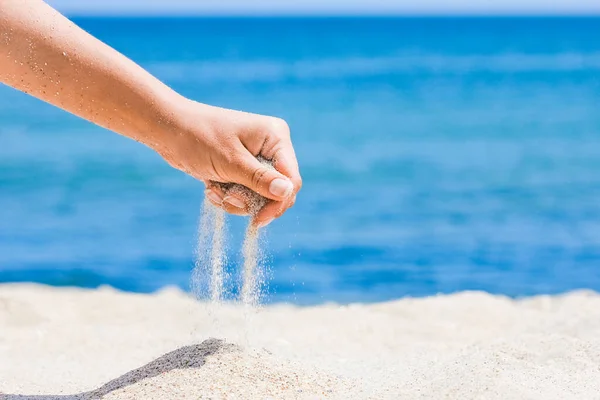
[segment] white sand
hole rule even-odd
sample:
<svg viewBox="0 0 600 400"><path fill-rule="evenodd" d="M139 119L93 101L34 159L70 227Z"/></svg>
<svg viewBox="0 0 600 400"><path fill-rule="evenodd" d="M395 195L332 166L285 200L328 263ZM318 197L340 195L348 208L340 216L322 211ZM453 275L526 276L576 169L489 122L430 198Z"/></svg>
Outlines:
<svg viewBox="0 0 600 400"><path fill-rule="evenodd" d="M23 398L52 399L59 395L83 395L65 398L148 399L306 399L324 398L347 399L600 399L600 295L583 291L555 297L536 297L518 301L480 293L466 293L422 299L408 299L380 304L300 308L287 305L268 306L257 313L245 313L241 306L225 306L211 314L206 305L198 304L173 288L150 296L121 293L108 288L93 291L58 289L34 285L4 285L0 287L0 394L1 400ZM216 340L203 342L210 337L226 339L226 344Z"/></svg>

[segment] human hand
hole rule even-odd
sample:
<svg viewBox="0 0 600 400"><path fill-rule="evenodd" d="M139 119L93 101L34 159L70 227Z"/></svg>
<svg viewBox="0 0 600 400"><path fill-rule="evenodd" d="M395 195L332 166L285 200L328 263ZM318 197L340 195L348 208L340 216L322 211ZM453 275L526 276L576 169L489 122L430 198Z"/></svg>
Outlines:
<svg viewBox="0 0 600 400"><path fill-rule="evenodd" d="M151 145L169 164L204 182L207 186L206 195L210 202L230 213L240 215L247 215L250 211L247 197L238 191L225 191L225 186L217 183L238 183L268 199L267 203L253 218L253 223L261 227L267 225L274 219L279 217L294 204L298 192L302 186L302 182L288 127L284 120L277 118L213 107L184 99L168 123L163 122L168 128L168 133ZM272 161L274 168L270 168L257 160L257 155Z"/></svg>
<svg viewBox="0 0 600 400"><path fill-rule="evenodd" d="M73 113L98 125L145 144L157 151L173 166L205 182L208 190L207 195L213 203L232 213L243 214L248 212L248 207L239 191L229 190L224 191L215 182L240 184L270 200L253 218L256 225L265 225L282 214L294 203L296 194L302 185L287 125L280 119L211 107L184 98L162 83L138 65L81 29L41 0L1 0L0 5L0 37L6 38L0 47L0 81ZM260 163L255 156L274 161L274 170Z"/></svg>

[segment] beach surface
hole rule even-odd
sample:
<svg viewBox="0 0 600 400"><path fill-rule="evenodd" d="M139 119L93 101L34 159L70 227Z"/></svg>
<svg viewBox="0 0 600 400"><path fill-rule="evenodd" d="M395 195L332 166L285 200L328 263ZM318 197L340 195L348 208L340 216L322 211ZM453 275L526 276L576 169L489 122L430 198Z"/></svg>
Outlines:
<svg viewBox="0 0 600 400"><path fill-rule="evenodd" d="M51 287L29 284L0 285L0 399L77 399L94 398L117 399L321 399L600 399L600 294L580 291L558 296L540 296L516 300L475 292L372 304L324 305L303 308L284 304L269 305L257 310L231 304L216 306L196 302L180 290L168 288L151 295L124 293L105 286L97 290Z"/></svg>

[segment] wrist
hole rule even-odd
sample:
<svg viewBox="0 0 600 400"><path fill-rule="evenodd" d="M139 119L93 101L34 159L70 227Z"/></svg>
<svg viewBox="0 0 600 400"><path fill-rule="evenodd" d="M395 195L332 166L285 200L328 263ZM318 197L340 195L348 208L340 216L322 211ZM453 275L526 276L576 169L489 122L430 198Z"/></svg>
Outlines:
<svg viewBox="0 0 600 400"><path fill-rule="evenodd" d="M167 147L174 138L181 135L184 130L182 122L183 116L186 112L188 100L174 91L169 89L156 94L145 108L144 112L138 116L140 128L138 136L134 139L157 151Z"/></svg>

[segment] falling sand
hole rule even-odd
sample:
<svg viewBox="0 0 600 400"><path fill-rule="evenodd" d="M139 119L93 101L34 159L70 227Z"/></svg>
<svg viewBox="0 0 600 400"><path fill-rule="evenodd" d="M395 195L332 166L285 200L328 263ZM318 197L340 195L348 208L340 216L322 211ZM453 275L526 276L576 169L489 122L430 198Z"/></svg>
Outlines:
<svg viewBox="0 0 600 400"><path fill-rule="evenodd" d="M224 265L225 257L223 245L225 218L224 211L220 209L214 208L212 210L213 214L214 226L211 257L211 275L212 279L211 290L211 299L216 302L221 301L224 288Z"/></svg>
<svg viewBox="0 0 600 400"><path fill-rule="evenodd" d="M210 299L213 303L217 303L223 299L225 277L224 268L226 261L226 252L224 247L225 225L225 218L224 211L213 206L207 201L203 202L198 232L198 241L196 251L196 259L191 281L191 288L194 295L199 299L205 300Z"/></svg>
<svg viewBox="0 0 600 400"><path fill-rule="evenodd" d="M203 206L199 229L197 255L194 272L192 278L192 287L197 298L210 298L213 303L218 303L226 297L225 275L226 255L226 249L224 241L225 233L225 212L206 201ZM260 283L264 275L259 269L259 229L250 221L247 228L243 246L243 281L241 291L241 300L243 304L251 306L258 305L260 298ZM228 195L233 194L244 199L251 219L264 207L268 200L260 195L242 185L232 184L215 183ZM272 163L264 159L258 159L266 166L273 168Z"/></svg>
<svg viewBox="0 0 600 400"><path fill-rule="evenodd" d="M260 295L258 286L257 284L260 279L258 268L259 243L258 239L259 235L258 229L250 223L247 229L243 246L244 264L244 270L243 268L244 277L242 291L242 302L247 305L255 305L258 303Z"/></svg>

